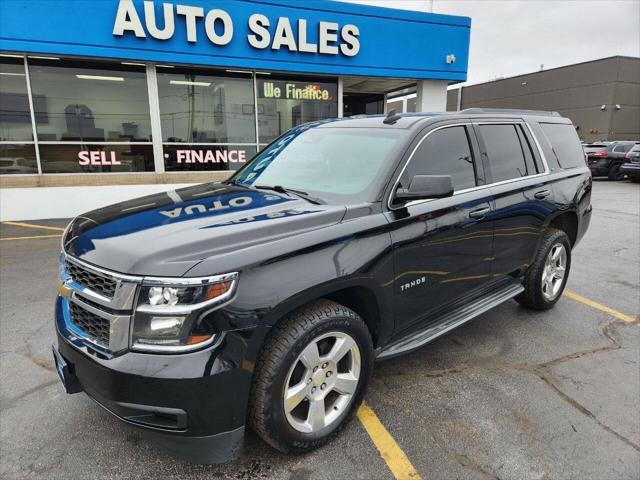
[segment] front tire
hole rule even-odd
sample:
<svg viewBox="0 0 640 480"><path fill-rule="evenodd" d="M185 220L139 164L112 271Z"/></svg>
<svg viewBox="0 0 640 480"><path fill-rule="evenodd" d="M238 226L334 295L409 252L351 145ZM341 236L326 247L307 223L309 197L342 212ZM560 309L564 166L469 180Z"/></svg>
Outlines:
<svg viewBox="0 0 640 480"><path fill-rule="evenodd" d="M545 233L533 264L528 269L523 282L525 290L514 299L526 308L538 310L546 310L552 308L561 296L567 281L571 264L571 243L565 231L554 229L548 229Z"/></svg>
<svg viewBox="0 0 640 480"><path fill-rule="evenodd" d="M353 415L355 410L361 403L373 367L373 349L371 337L366 324L355 312L337 303L327 300L319 300L308 305L291 315L276 327L266 342L256 367L249 409L250 422L253 428L266 443L283 452L303 452L319 447L336 435Z"/></svg>

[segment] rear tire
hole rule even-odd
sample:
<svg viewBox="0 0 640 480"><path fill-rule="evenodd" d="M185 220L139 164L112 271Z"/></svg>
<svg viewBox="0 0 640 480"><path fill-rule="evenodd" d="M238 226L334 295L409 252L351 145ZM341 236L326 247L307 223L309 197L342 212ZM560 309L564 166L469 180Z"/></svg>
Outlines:
<svg viewBox="0 0 640 480"><path fill-rule="evenodd" d="M609 180L618 181L623 180L626 176L624 173L620 172L620 164L618 164L611 167L608 174L608 178Z"/></svg>
<svg viewBox="0 0 640 480"><path fill-rule="evenodd" d="M552 308L561 296L567 281L571 264L571 243L565 231L551 228L546 231L535 259L533 263L526 272L523 284L525 290L514 299L526 308L538 310L546 310Z"/></svg>
<svg viewBox="0 0 640 480"><path fill-rule="evenodd" d="M266 341L256 366L249 407L250 424L262 439L271 446L283 452L304 452L323 445L336 435L353 415L363 398L373 365L373 345L367 326L355 312L337 303L327 300L318 300L293 313L275 328Z"/></svg>

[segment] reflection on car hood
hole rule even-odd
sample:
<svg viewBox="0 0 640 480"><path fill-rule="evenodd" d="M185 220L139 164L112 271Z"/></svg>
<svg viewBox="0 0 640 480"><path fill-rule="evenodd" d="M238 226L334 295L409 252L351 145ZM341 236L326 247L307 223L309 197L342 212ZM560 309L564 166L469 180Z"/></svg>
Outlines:
<svg viewBox="0 0 640 480"><path fill-rule="evenodd" d="M287 237L340 222L345 212L345 206L315 205L300 199L269 191L250 189L242 186L222 184L206 184L144 197L89 212L74 219L63 241L65 251L69 254L95 265L118 272L139 275L181 276L204 259Z"/></svg>

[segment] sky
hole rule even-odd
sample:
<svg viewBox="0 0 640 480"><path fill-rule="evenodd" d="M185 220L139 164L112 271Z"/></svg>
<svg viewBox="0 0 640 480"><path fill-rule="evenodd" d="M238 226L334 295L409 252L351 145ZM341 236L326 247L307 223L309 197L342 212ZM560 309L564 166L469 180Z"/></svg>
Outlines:
<svg viewBox="0 0 640 480"><path fill-rule="evenodd" d="M473 84L540 70L541 64L546 69L617 55L640 57L640 0L433 0L433 12L438 13L467 16L472 18L470 54L467 84ZM430 0L341 0L379 6L424 11L428 11Z"/></svg>

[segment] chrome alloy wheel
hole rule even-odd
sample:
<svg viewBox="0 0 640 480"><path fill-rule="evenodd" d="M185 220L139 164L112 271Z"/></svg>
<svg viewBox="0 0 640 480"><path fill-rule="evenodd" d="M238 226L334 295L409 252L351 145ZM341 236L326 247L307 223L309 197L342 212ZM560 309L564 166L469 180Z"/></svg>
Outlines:
<svg viewBox="0 0 640 480"><path fill-rule="evenodd" d="M359 382L361 367L361 354L356 342L350 335L342 332L328 332L317 337L305 347L289 370L284 389L284 407L287 420L295 430L306 433L315 433L336 421L349 407Z"/></svg>
<svg viewBox="0 0 640 480"><path fill-rule="evenodd" d="M551 301L555 300L560 291L566 273L567 259L566 247L562 244L558 243L553 245L548 254L544 264L541 282L543 295L546 300Z"/></svg>

